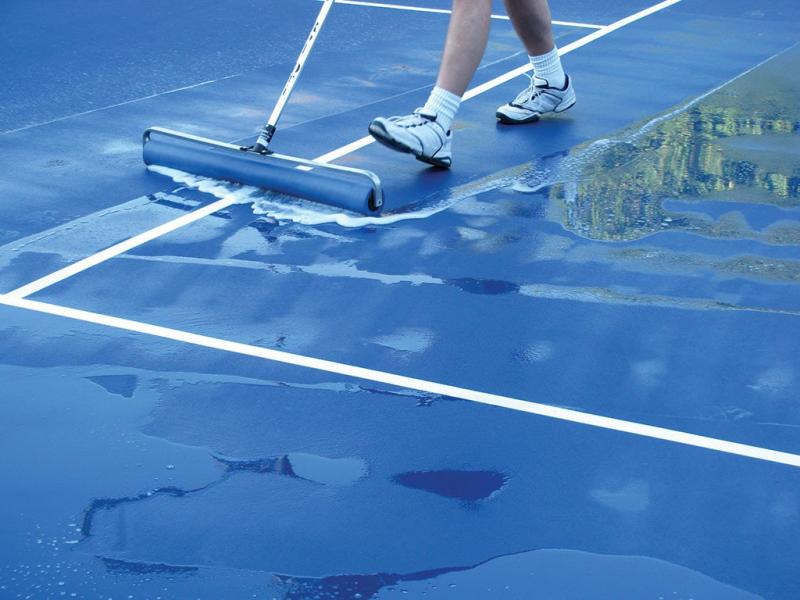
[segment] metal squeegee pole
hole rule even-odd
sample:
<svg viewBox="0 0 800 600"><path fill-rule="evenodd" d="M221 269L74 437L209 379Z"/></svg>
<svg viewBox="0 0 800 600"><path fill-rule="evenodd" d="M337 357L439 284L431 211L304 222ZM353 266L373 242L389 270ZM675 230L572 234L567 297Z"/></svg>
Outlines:
<svg viewBox="0 0 800 600"><path fill-rule="evenodd" d="M267 151L271 140L276 130L277 123L286 104L303 69L321 29L335 0L323 0L323 4L302 50L299 55L296 63L266 124L263 128L253 149L258 152L263 153Z"/></svg>

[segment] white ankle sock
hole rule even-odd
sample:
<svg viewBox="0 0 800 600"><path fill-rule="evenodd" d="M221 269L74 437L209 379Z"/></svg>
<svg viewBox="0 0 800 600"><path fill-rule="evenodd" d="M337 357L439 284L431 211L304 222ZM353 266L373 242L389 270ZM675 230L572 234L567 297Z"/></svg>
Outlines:
<svg viewBox="0 0 800 600"><path fill-rule="evenodd" d="M533 67L535 76L546 80L551 87L560 88L564 87L566 80L566 76L562 66L557 47L555 47L549 52L539 56L528 56Z"/></svg>
<svg viewBox="0 0 800 600"><path fill-rule="evenodd" d="M460 106L461 101L461 97L455 94L437 86L432 91L424 107L428 111L436 113L437 117L437 122L443 127L446 132L449 131L453 120Z"/></svg>

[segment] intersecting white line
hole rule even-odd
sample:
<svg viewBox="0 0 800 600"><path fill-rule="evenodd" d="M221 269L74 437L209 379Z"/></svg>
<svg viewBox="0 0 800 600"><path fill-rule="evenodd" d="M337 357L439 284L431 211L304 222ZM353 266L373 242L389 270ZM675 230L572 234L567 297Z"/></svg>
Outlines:
<svg viewBox="0 0 800 600"><path fill-rule="evenodd" d="M141 245L238 202L238 198L230 197L216 201L212 204L138 235L27 284L7 293L7 298L22 299ZM567 54L625 26L680 2L683 0L666 0L661 2L593 32L559 49L561 55ZM464 96L464 101L468 100L499 86L529 71L533 67L529 63L468 90ZM347 155L374 142L372 136L366 136L316 158L318 162L330 162Z"/></svg>
<svg viewBox="0 0 800 600"><path fill-rule="evenodd" d="M316 358L279 351L112 316L30 300L25 297L130 249L236 203L238 198L228 197L141 234L0 297L0 304L128 331L251 357L412 389L584 425L775 463L800 467L800 455L619 419L434 382ZM646 16L678 3L683 0L666 0L599 30L563 48L560 53L565 54ZM528 71L531 65L525 65L470 90L464 99L474 97ZM366 145L361 139L316 159L323 161L340 157Z"/></svg>
<svg viewBox="0 0 800 600"><path fill-rule="evenodd" d="M441 14L451 14L452 10L424 7L374 2L358 0L335 0L335 3L365 7L392 9L397 10L419 12ZM605 27L601 25L569 21L553 20L552 24L581 28L600 29ZM491 18L497 20L511 20L508 16L504 15L492 14Z"/></svg>
<svg viewBox="0 0 800 600"><path fill-rule="evenodd" d="M171 340L251 357L412 389L584 425L775 463L800 467L800 455L619 419L434 382L321 359L274 350L112 316L30 300L25 297L142 244L238 202L238 197L230 196L127 240L5 295L0 295L0 304ZM678 3L683 0L666 0L592 33L560 49L563 55L640 19ZM530 65L525 65L469 90L464 99L469 99L496 87L530 70ZM329 161L350 153L371 142L373 138L363 138L316 159L320 161Z"/></svg>
<svg viewBox="0 0 800 600"><path fill-rule="evenodd" d="M700 448L733 455L796 467L800 467L800 455L619 419L444 384L306 356L221 339L141 322L52 304L0 295L0 304L58 316L222 351L389 385L407 389L411 389L559 420Z"/></svg>
<svg viewBox="0 0 800 600"><path fill-rule="evenodd" d="M107 248L101 251L67 266L53 273L14 290L5 295L8 299L23 298L100 264L108 260L178 229L228 207L241 200L237 195L230 195L200 208Z"/></svg>

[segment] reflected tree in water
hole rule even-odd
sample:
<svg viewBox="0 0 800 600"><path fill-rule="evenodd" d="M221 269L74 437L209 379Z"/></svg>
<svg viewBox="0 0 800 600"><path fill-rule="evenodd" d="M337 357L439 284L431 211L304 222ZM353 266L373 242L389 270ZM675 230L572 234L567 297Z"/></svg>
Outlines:
<svg viewBox="0 0 800 600"><path fill-rule="evenodd" d="M797 86L776 74L767 74L769 85L764 84L765 75L755 72L683 111L628 131L617 137L575 149L563 162L571 164L550 188L551 206L559 213L555 216L569 229L585 237L603 240L633 240L664 229L683 229L714 237L758 238L771 243L800 244L800 226L783 223L762 232L753 232L736 209L736 203L769 204L781 207L797 207L800 196L800 96ZM698 211L669 212L663 202L671 199L682 201L713 200L731 203L731 213L715 219Z"/></svg>

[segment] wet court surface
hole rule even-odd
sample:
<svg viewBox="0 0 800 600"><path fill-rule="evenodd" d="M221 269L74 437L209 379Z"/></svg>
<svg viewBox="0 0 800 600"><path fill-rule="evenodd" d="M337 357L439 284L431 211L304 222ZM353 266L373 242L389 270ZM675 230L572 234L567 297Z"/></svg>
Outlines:
<svg viewBox="0 0 800 600"><path fill-rule="evenodd" d="M305 1L264 6L242 0L222 11L214 4L110 8L98 4L77 15L14 4L13 15L22 26L53 34L49 46L36 46L16 32L2 45L18 44L14 84L3 92L0 143L0 294L0 398L0 482L0 598L415 598L793 600L800 595L800 409L800 45L800 11L794 3L678 2L572 50L563 59L579 91L576 109L528 128L496 126L493 110L527 82L517 77L465 103L455 124L454 169L441 173L371 144L339 161L377 171L386 185L388 210L383 219L361 219L254 190L149 172L140 163L139 135L155 123L229 140L249 138L280 86L319 4ZM313 158L361 138L373 115L401 113L424 102L435 73L446 15L340 3L334 10L274 144L283 152ZM646 2L588 3L552 1L561 48L649 6ZM224 209L44 285L21 288L104 249L223 198ZM508 22L497 18L477 85L525 64ZM636 423L746 445L744 453L631 433ZM264 12L272 10L283 26L268 54L228 40L262 35ZM548 407L614 419L612 427L543 416ZM291 357L323 358L340 366L320 372ZM530 402L536 414L504 407L500 396ZM209 35L194 55L186 27ZM279 351L290 363L262 359L259 349ZM487 405L471 401L471 390L497 395ZM141 50L138 27L163 60ZM97 47L76 51L77 41L94 33ZM386 373L417 379L398 386ZM419 2L414 5L442 9L448 2Z"/></svg>

